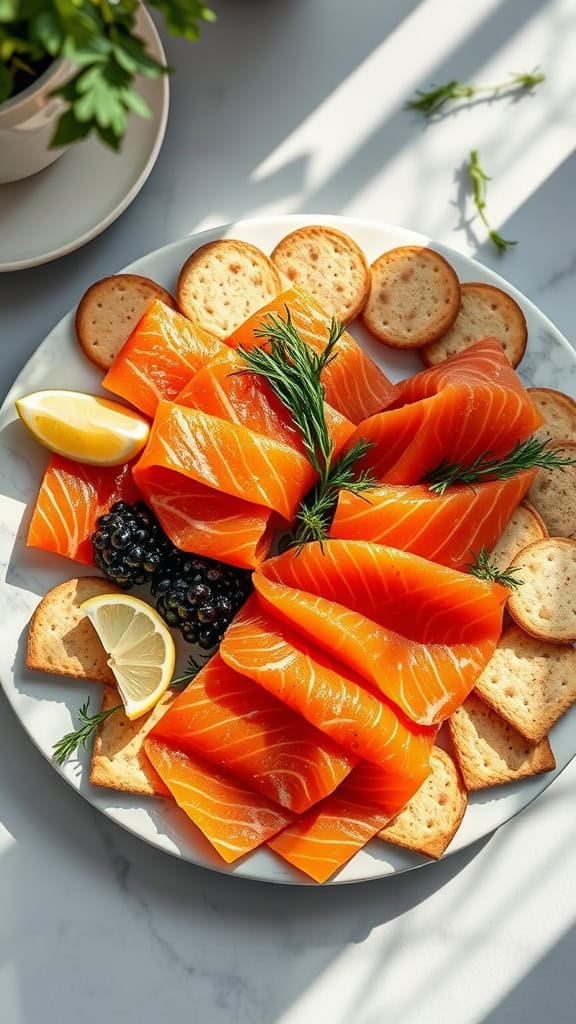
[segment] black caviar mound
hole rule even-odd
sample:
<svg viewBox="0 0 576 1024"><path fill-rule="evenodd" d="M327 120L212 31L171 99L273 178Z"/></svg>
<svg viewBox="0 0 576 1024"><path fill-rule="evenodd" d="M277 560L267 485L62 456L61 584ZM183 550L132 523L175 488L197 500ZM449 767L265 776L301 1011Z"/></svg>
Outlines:
<svg viewBox="0 0 576 1024"><path fill-rule="evenodd" d="M92 540L95 564L111 582L121 589L127 590L149 582L157 611L169 626L179 629L185 640L209 651L220 642L229 623L252 591L251 572L204 557L184 552L174 546L164 532L154 513L142 502L117 502L97 521Z"/></svg>

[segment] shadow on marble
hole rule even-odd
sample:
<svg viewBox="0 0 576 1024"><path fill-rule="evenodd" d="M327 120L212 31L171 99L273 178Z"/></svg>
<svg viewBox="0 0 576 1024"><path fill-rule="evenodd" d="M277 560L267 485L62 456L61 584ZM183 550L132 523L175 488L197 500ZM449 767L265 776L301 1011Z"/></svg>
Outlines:
<svg viewBox="0 0 576 1024"><path fill-rule="evenodd" d="M574 965L576 961L576 924L562 935L555 944L493 1009L483 1020L482 1024L510 1024L517 1021L537 1021L550 1020L558 1024L572 1024L575 1016L573 1001L575 988L574 983Z"/></svg>

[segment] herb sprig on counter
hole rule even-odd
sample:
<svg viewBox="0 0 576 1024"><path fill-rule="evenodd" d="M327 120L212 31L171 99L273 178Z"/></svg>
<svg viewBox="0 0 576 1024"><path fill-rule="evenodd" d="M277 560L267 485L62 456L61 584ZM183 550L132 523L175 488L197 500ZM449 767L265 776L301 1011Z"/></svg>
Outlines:
<svg viewBox="0 0 576 1024"><path fill-rule="evenodd" d="M477 212L488 232L488 236L498 251L502 253L513 246L517 245L517 241L504 239L491 225L486 214L486 187L488 182L492 180L481 167L477 150L471 150L467 171L472 184L473 199Z"/></svg>
<svg viewBox="0 0 576 1024"><path fill-rule="evenodd" d="M88 698L78 711L78 717L81 724L79 728L64 735L53 747L53 759L62 766L81 746L87 749L88 743L93 739L100 724L112 715L124 709L124 705L121 703L93 715L89 714L90 697ZM191 656L188 660L184 672L179 676L174 678L169 686L175 690L188 684L198 673L204 665Z"/></svg>
<svg viewBox="0 0 576 1024"><path fill-rule="evenodd" d="M485 96L496 97L529 90L543 82L546 76L536 68L530 73L511 73L508 80L494 85L478 85L474 83L463 83L457 80L452 80L439 86L433 85L429 90L416 90L415 98L405 103L405 108L419 111L429 118L439 113L448 105L464 100L469 100Z"/></svg>
<svg viewBox="0 0 576 1024"><path fill-rule="evenodd" d="M519 568L512 567L505 570L499 570L495 564L490 560L489 553L483 546L477 554L471 553L473 556L473 561L467 564L468 572L477 578L490 582L496 582L506 587L511 590L515 590L522 586L524 581L518 578L516 573L520 571Z"/></svg>
<svg viewBox="0 0 576 1024"><path fill-rule="evenodd" d="M327 344L319 354L305 343L294 325L289 309L286 306L286 319L271 313L254 333L256 337L267 339L268 344L251 350L239 349L248 366L247 372L253 372L263 377L290 414L301 436L305 451L319 479L310 496L304 500L296 518L297 524L294 534L294 543L299 546L315 539L321 543L325 539L340 490L344 489L359 495L377 483L366 471L356 473L355 466L371 445L360 438L340 459L335 460L334 447L325 418L325 390L321 378L322 371L337 355L335 348L345 328L333 317L331 322Z"/></svg>
<svg viewBox="0 0 576 1024"><path fill-rule="evenodd" d="M495 458L489 450L478 456L468 465L450 462L445 459L433 470L426 474L424 482L428 483L431 491L439 496L443 495L450 486L457 484L473 485L487 479L496 479L503 480L511 478L521 471L537 467L547 469L551 469L576 464L576 459L563 455L563 449L552 449L548 440L543 440L533 436L517 443L509 454Z"/></svg>

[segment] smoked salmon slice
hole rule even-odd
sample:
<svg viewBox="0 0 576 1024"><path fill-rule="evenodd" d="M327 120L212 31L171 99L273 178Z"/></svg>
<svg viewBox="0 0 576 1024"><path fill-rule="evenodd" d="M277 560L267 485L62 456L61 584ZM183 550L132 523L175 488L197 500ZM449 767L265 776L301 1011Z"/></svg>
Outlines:
<svg viewBox="0 0 576 1024"><path fill-rule="evenodd" d="M428 726L442 722L463 702L491 656L501 633L503 610L510 591L498 584L489 583L396 549L359 541L331 540L306 544L300 552L291 551L265 562L252 576L261 607L330 655L333 669L340 663L380 691L414 722ZM236 622L231 623L225 641L235 634ZM241 671L225 649L222 657Z"/></svg>
<svg viewBox="0 0 576 1024"><path fill-rule="evenodd" d="M197 483L276 512L288 522L292 519L304 494L309 490L316 478L313 468L305 458L287 445L241 426L194 409L163 401L158 406L147 446L132 471L137 485L144 470L159 467L172 470Z"/></svg>
<svg viewBox="0 0 576 1024"><path fill-rule="evenodd" d="M293 820L292 814L201 759L149 736L144 740L144 749L153 766L178 805L201 831L226 863L231 863L256 849Z"/></svg>
<svg viewBox="0 0 576 1024"><path fill-rule="evenodd" d="M276 396L269 385L260 375L247 371L244 359L234 349L227 348L196 374L177 397L177 402L248 428L255 432L275 439L305 455L302 439L290 413ZM326 403L324 407L326 422L337 455L356 428L353 424Z"/></svg>
<svg viewBox="0 0 576 1024"><path fill-rule="evenodd" d="M173 400L196 372L207 362L225 348L222 342L158 300L155 300L136 326L102 381L104 388L125 399L148 416L153 417L160 400Z"/></svg>
<svg viewBox="0 0 576 1024"><path fill-rule="evenodd" d="M463 569L481 549L491 550L508 524L515 509L525 496L535 477L537 469L520 472L510 479L488 481L472 486L464 485L451 486L443 495L436 495L425 485L406 486L383 484L359 495L344 490L340 491L337 507L329 534L333 538L369 541L397 548L456 569Z"/></svg>
<svg viewBox="0 0 576 1024"><path fill-rule="evenodd" d="M405 720L385 699L368 689L360 679L276 619L260 610L256 597L251 597L229 625L220 647L220 655L227 665L259 684L354 756L383 766L402 777L424 779L429 769L429 753L437 729L422 729Z"/></svg>
<svg viewBox="0 0 576 1024"><path fill-rule="evenodd" d="M269 509L220 492L190 479L175 471L154 465L138 469L138 483L142 495L157 517L167 535L179 549L215 559L242 568L255 568L267 554L275 531L281 521Z"/></svg>
<svg viewBox="0 0 576 1024"><path fill-rule="evenodd" d="M151 736L220 767L256 791L291 811L302 813L334 790L358 762L328 738L253 681L229 668L217 653L177 698L151 732Z"/></svg>
<svg viewBox="0 0 576 1024"><path fill-rule="evenodd" d="M268 841L268 846L289 863L318 882L323 883L345 864L379 832L381 828L405 806L423 782L416 779L407 780L391 774L383 767L361 762L334 793L288 826Z"/></svg>
<svg viewBox="0 0 576 1024"><path fill-rule="evenodd" d="M396 389L376 364L372 361L349 333L345 330L335 348L336 356L323 371L322 378L325 389L325 398L330 405L353 423L357 424L362 420L384 410L396 397ZM250 317L226 339L227 344L235 348L242 347L248 349L265 343L265 339L255 336L255 330L265 325L266 317L272 313L285 319L288 308L295 327L302 339L316 351L322 351L328 341L331 318L312 297L300 289L292 288L281 293L273 300Z"/></svg>
<svg viewBox="0 0 576 1024"><path fill-rule="evenodd" d="M50 551L89 565L93 564L93 550L91 540L97 518L107 512L116 501L126 501L132 503L140 497L139 493L133 481L130 465L103 467L82 464L52 453L38 493L27 537L27 545Z"/></svg>
<svg viewBox="0 0 576 1024"><path fill-rule="evenodd" d="M360 464L380 481L393 484L418 484L443 462L469 464L477 457L489 452L493 456L508 454L518 441L526 439L542 422L540 415L507 359L500 344L494 338L486 338L436 366L421 372L399 384L397 397L384 413L364 419L350 443L361 437L373 445Z"/></svg>

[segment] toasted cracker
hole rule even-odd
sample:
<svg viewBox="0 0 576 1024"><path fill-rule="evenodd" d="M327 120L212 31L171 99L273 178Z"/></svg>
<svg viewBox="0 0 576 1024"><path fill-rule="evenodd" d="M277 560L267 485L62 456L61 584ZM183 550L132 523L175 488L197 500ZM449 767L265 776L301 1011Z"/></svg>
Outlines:
<svg viewBox="0 0 576 1024"><path fill-rule="evenodd" d="M377 836L383 840L434 858L442 856L459 827L467 807L467 793L458 768L450 756L442 748L434 747L431 753L431 773L414 796L405 807Z"/></svg>
<svg viewBox="0 0 576 1024"><path fill-rule="evenodd" d="M553 389L540 387L528 388L531 399L543 417L544 422L537 432L537 435L558 442L563 442L567 441L576 442L576 401L568 395Z"/></svg>
<svg viewBox="0 0 576 1024"><path fill-rule="evenodd" d="M193 252L181 269L177 287L178 308L191 320L220 339L226 338L246 319L280 293L283 287L279 274L268 256L255 246L238 240L226 239L208 243Z"/></svg>
<svg viewBox="0 0 576 1024"><path fill-rule="evenodd" d="M168 790L150 763L144 751L143 742L149 731L162 716L176 697L175 692L167 691L151 712L133 721L129 720L121 710L111 715L99 725L94 745L89 778L91 783L98 786L139 795L170 795ZM107 686L103 692L102 712L119 704L118 692Z"/></svg>
<svg viewBox="0 0 576 1024"><path fill-rule="evenodd" d="M576 701L576 652L571 645L554 644L531 637L514 624L504 632L491 659L477 681L475 689L483 700L532 743L537 743L547 735L553 725Z"/></svg>
<svg viewBox="0 0 576 1024"><path fill-rule="evenodd" d="M576 465L570 465L560 468L540 469L526 497L543 519L550 535L558 537L576 537ZM576 458L576 442L565 441L560 444L551 443L550 447L560 449L567 457Z"/></svg>
<svg viewBox="0 0 576 1024"><path fill-rule="evenodd" d="M292 286L296 285L312 295L328 313L335 315L342 323L347 323L360 313L367 299L371 284L370 270L364 254L355 241L341 231L319 225L314 225L295 230L281 240L271 254L271 258L279 273L284 275Z"/></svg>
<svg viewBox="0 0 576 1024"><path fill-rule="evenodd" d="M115 685L115 679L107 663L107 655L91 623L79 606L84 601L93 596L117 592L117 588L107 581L98 577L84 577L71 579L51 589L39 603L30 622L27 647L26 666L32 670Z"/></svg>
<svg viewBox="0 0 576 1024"><path fill-rule="evenodd" d="M576 640L576 541L563 538L552 537L532 544L518 553L511 564L511 568L517 569L518 578L523 581L522 585L512 593L508 601L508 610L517 624L532 637L557 643L570 643Z"/></svg>
<svg viewBox="0 0 576 1024"><path fill-rule="evenodd" d="M458 315L453 325L445 335L422 349L421 356L426 366L432 366L462 351L471 345L487 337L494 337L499 341L512 366L516 367L520 362L525 352L527 341L527 326L524 314L517 302L507 293L492 285L476 282L466 282L461 284L461 303Z"/></svg>
<svg viewBox="0 0 576 1024"><path fill-rule="evenodd" d="M400 348L417 348L429 343L446 334L456 318L460 305L460 287L457 275L446 259L432 249L414 246L406 246L389 250L377 258L371 266L372 284L362 316L365 326L379 340L390 346Z"/></svg>
<svg viewBox="0 0 576 1024"><path fill-rule="evenodd" d="M518 552L530 544L547 537L548 533L546 526L538 512L529 503L525 502L518 506L503 533L494 547L490 555L490 561L500 570L507 569Z"/></svg>
<svg viewBox="0 0 576 1024"><path fill-rule="evenodd" d="M473 692L449 720L449 732L466 787L472 791L521 779L553 770L557 766L547 737L536 744L532 744L527 740Z"/></svg>
<svg viewBox="0 0 576 1024"><path fill-rule="evenodd" d="M94 284L86 291L78 306L75 321L76 336L82 349L89 360L102 370L108 370L136 325L155 299L175 309L175 300L165 289L150 279L139 275L119 274L102 279Z"/></svg>

